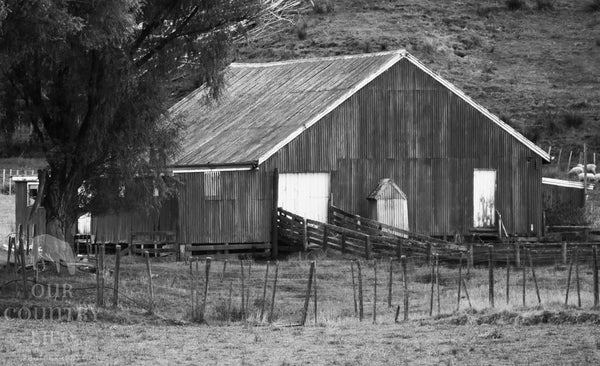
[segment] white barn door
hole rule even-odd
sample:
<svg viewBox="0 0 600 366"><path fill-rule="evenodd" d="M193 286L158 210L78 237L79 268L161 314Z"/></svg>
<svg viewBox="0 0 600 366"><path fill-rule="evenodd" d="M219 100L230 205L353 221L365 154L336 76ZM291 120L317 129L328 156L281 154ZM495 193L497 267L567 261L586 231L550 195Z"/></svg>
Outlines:
<svg viewBox="0 0 600 366"><path fill-rule="evenodd" d="M473 188L474 193L473 200L473 224L474 228L495 227L495 202L496 180L496 171L492 170L474 169Z"/></svg>
<svg viewBox="0 0 600 366"><path fill-rule="evenodd" d="M278 202L278 206L293 213L315 220L323 222L327 222L327 215L330 191L330 177L329 173L286 173L279 175Z"/></svg>

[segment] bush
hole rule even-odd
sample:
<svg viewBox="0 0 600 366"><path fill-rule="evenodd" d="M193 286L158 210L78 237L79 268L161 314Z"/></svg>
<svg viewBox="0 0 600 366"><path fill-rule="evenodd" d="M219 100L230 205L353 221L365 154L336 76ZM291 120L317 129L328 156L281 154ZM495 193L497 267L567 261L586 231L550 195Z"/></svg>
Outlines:
<svg viewBox="0 0 600 366"><path fill-rule="evenodd" d="M305 40L307 37L307 23L303 20L302 20L296 24L296 32L299 40Z"/></svg>
<svg viewBox="0 0 600 366"><path fill-rule="evenodd" d="M563 119L564 125L568 128L578 128L583 124L584 120L583 116L577 113L573 112L568 112L563 115Z"/></svg>
<svg viewBox="0 0 600 366"><path fill-rule="evenodd" d="M538 10L553 10L554 8L554 1L552 0L537 0L536 2L536 6Z"/></svg>
<svg viewBox="0 0 600 366"><path fill-rule="evenodd" d="M323 0L319 1L315 0L313 3L313 8L316 14L325 14L334 12L334 6L331 1L327 0Z"/></svg>
<svg viewBox="0 0 600 366"><path fill-rule="evenodd" d="M600 0L590 0L585 6L585 10L592 12L600 11Z"/></svg>
<svg viewBox="0 0 600 366"><path fill-rule="evenodd" d="M512 11L522 9L525 5L524 1L522 0L506 0L505 3L507 8Z"/></svg>

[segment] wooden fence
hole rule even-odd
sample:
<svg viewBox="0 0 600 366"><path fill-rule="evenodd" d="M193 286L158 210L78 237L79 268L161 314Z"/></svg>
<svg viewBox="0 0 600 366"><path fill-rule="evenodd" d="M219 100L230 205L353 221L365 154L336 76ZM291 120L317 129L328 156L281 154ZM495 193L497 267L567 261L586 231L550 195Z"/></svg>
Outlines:
<svg viewBox="0 0 600 366"><path fill-rule="evenodd" d="M395 256L399 258L403 255L431 259L431 254L436 253L445 258L460 258L461 253L467 251L464 247L433 238L403 230L371 220L364 219L359 216L349 214L332 206L329 213L330 223L325 223L305 218L283 209L278 208L278 236L280 243L280 251L305 251L311 249L319 248L326 250L330 248L345 253L363 256L368 259L384 256Z"/></svg>
<svg viewBox="0 0 600 366"><path fill-rule="evenodd" d="M405 246L413 254L420 254L428 257L435 253L446 259L459 259L461 254L467 251L466 247L422 234L405 230L370 219L349 213L334 206L330 206L329 211L329 220L332 224L343 227L370 235L376 238L387 238L381 244L384 249L389 249L390 238L395 240L393 246Z"/></svg>

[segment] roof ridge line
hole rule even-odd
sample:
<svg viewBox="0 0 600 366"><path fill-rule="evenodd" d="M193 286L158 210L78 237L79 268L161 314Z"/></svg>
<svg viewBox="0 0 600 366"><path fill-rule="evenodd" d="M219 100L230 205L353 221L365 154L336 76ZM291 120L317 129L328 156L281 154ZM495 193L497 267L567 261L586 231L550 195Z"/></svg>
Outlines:
<svg viewBox="0 0 600 366"><path fill-rule="evenodd" d="M403 56L407 54L407 52L404 48L391 51L386 51L371 53L367 53L348 55L327 56L321 57L315 57L300 59L294 59L281 61L256 63L248 62L239 63L235 62L230 64L229 67L267 67L287 65L302 63L313 62L331 61L348 59L365 58L383 56L398 55Z"/></svg>

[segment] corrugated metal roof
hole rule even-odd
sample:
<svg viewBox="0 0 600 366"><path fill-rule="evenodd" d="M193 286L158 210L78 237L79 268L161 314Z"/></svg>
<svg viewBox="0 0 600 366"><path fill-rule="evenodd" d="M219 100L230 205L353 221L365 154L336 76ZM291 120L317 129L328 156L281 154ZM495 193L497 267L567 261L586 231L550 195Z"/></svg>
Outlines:
<svg viewBox="0 0 600 366"><path fill-rule="evenodd" d="M180 156L173 166L180 167L210 167L255 166L261 164L280 149L402 58L406 58L447 87L547 161L549 157L547 153L467 97L454 86L429 70L404 50L358 55L320 58L268 63L243 64L233 63L226 71L224 93L219 101L209 103L204 88L196 90L171 108L171 116L181 116L187 126Z"/></svg>
<svg viewBox="0 0 600 366"><path fill-rule="evenodd" d="M542 184L557 186L569 188L584 189L584 184L583 182L579 182L560 179L544 177L542 179ZM594 185L590 183L588 183L588 189L593 189Z"/></svg>

